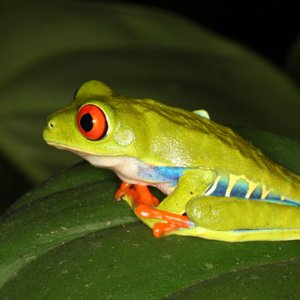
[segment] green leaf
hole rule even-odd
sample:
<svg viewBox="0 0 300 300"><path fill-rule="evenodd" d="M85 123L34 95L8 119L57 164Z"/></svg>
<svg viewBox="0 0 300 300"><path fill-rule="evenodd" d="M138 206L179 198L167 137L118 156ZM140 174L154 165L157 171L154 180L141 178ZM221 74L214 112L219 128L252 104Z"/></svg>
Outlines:
<svg viewBox="0 0 300 300"><path fill-rule="evenodd" d="M171 296L165 298L172 299L256 299L262 299L266 300L281 299L299 299L300 295L300 289L294 287L299 285L300 271L300 259L292 260L269 264L264 264L260 266L247 268L239 271L232 271L198 283L186 289L180 291ZM277 286L281 288L273 288Z"/></svg>
<svg viewBox="0 0 300 300"><path fill-rule="evenodd" d="M100 79L108 83L116 92L134 97L152 97L172 105L195 109L203 108L208 110L214 120L230 124L239 124L267 130L299 138L298 124L300 105L299 91L289 79L272 65L244 48L184 19L166 12L136 5L82 1L16 1L2 1L0 20L0 63L1 67L0 82L0 149L8 159L33 181L39 181L60 168L71 165L75 161L74 157L50 148L42 141L41 134L47 116L71 100L75 90L82 82L92 79Z"/></svg>
<svg viewBox="0 0 300 300"><path fill-rule="evenodd" d="M35 257L39 256L55 247L59 246L63 243L91 232L134 221L135 219L125 203L118 205L112 201L112 191L118 189L116 179L111 172L95 169L84 163L73 168L52 179L47 181L26 195L3 215L0 232L1 240L0 259L1 263L0 272L0 286L11 276Z"/></svg>
<svg viewBox="0 0 300 300"><path fill-rule="evenodd" d="M283 296L289 299L298 299L300 292L300 276L299 269L300 241L228 243L189 237L171 236L155 240L150 229L139 222L124 202L117 203L112 199L119 183L111 172L94 168L86 163L81 163L44 182L22 198L3 215L0 224L0 299L140 299L158 299L166 297L177 299L231 299L240 299L246 297L253 299L274 299L274 295ZM295 153L300 153L300 145L285 138L262 132L239 129L239 132L251 139L256 144L260 144L263 138L265 142L261 145L264 151L270 152L272 158L300 171L300 157ZM279 143L282 151L272 151Z"/></svg>

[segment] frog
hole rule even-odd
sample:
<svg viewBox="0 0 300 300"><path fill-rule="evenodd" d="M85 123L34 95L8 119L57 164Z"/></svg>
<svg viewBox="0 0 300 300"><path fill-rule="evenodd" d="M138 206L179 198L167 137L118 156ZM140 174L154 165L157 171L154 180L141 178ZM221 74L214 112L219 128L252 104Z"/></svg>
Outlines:
<svg viewBox="0 0 300 300"><path fill-rule="evenodd" d="M300 239L300 176L270 159L258 148L228 127L212 121L205 110L190 111L170 106L149 98L132 98L115 93L107 84L97 80L91 80L82 84L69 104L49 116L43 134L44 139L49 145L75 153L96 167L112 170L123 181L115 194L115 200L125 200L137 217L152 230L156 238L173 235L191 236L228 242L291 240ZM153 188L160 190L165 197L161 200L153 194Z"/></svg>

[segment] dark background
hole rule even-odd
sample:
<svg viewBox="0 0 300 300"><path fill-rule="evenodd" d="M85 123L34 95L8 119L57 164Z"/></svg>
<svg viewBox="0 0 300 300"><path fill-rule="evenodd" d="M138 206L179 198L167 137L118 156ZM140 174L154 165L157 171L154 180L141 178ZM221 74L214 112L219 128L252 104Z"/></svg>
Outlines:
<svg viewBox="0 0 300 300"><path fill-rule="evenodd" d="M207 28L234 40L238 41L249 48L259 53L280 66L284 66L286 57L291 45L299 33L300 23L299 19L300 3L297 1L258 1L179 1L174 1L170 0L158 1L149 0L147 1L122 1L157 7L183 15ZM201 9L198 8L199 3L201 3Z"/></svg>

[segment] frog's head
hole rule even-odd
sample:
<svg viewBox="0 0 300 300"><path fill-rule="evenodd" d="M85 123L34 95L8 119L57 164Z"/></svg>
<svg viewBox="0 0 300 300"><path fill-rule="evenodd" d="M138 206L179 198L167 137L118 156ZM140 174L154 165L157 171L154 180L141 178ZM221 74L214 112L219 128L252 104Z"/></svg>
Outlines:
<svg viewBox="0 0 300 300"><path fill-rule="evenodd" d="M56 147L68 150L84 157L92 155L97 156L136 156L136 140L143 140L143 128L136 117L135 106L131 100L116 96L114 96L110 88L103 83L98 81L90 81L83 84L79 89L72 103L49 116L46 128L44 130L43 137L47 143Z"/></svg>

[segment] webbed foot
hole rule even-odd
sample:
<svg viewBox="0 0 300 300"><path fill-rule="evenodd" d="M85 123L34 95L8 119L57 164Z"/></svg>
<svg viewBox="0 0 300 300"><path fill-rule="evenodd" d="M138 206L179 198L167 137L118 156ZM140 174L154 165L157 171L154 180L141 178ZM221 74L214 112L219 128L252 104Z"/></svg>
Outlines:
<svg viewBox="0 0 300 300"><path fill-rule="evenodd" d="M170 233L175 230L183 228L188 228L194 225L187 216L183 215L176 214L161 210L153 208L143 204L139 204L136 208L135 212L139 217L149 219L160 219L166 222L159 222L155 223L152 229L154 236L158 238Z"/></svg>

